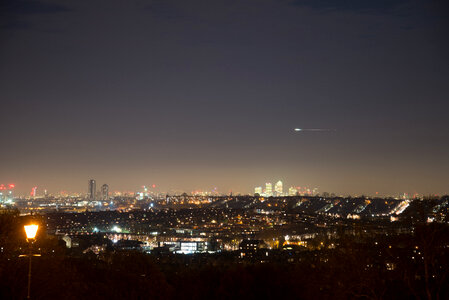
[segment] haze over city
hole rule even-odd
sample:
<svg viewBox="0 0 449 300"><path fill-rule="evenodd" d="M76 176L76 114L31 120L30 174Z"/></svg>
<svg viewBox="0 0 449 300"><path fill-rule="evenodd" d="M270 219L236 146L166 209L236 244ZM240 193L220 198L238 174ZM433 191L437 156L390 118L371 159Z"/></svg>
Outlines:
<svg viewBox="0 0 449 300"><path fill-rule="evenodd" d="M445 1L344 1L284 1L266 0L261 1L93 1L34 1L28 6L25 1L4 1L1 7L0 85L2 142L0 149L0 183L15 183L17 194L28 194L33 185L55 193L59 191L86 192L86 181L91 178L109 184L112 190L136 190L143 185L156 184L161 191L217 188L223 192L252 193L254 186L281 179L288 185L305 185L340 194L369 194L396 195L400 193L448 194L449 142L448 110L449 82L448 6ZM309 131L295 132L295 128L328 128L333 130L320 132Z"/></svg>

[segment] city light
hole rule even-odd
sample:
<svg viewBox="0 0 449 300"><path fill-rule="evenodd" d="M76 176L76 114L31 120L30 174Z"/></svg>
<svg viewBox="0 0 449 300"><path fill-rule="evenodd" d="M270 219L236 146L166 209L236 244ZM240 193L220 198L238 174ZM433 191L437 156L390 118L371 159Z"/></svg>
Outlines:
<svg viewBox="0 0 449 300"><path fill-rule="evenodd" d="M27 238L28 239L35 239L37 232L39 226L34 224L29 224L31 225L26 225L24 226Z"/></svg>
<svg viewBox="0 0 449 300"><path fill-rule="evenodd" d="M118 233L122 232L122 229L121 228L117 226L113 226L112 229L113 232L117 232Z"/></svg>

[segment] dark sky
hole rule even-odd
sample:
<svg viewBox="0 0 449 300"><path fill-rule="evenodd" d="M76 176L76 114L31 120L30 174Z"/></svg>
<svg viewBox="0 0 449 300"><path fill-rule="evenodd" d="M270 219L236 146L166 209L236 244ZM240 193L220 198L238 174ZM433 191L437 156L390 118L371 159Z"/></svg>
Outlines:
<svg viewBox="0 0 449 300"><path fill-rule="evenodd" d="M449 17L447 1L369 0L332 1L328 0L150 1L99 0L85 1L43 1L3 0L0 5L0 96L1 106L0 183L16 183L18 193L28 192L34 184L53 193L62 190L87 192L87 179L96 178L99 184L109 183L111 190L134 190L145 184L157 184L160 190L213 189L246 193L268 181L284 180L284 185L318 187L320 191L348 194L449 193ZM329 132L294 132L294 127L337 129Z"/></svg>

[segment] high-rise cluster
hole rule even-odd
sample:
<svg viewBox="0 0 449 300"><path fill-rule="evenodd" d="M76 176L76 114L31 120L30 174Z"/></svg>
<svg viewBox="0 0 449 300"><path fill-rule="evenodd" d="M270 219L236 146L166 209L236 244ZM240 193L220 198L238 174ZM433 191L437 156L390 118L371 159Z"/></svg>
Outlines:
<svg viewBox="0 0 449 300"><path fill-rule="evenodd" d="M319 194L317 188L312 189L307 187L293 186L289 187L284 193L283 182L279 180L274 186L274 192L273 189L273 185L269 182L265 184L265 189L261 186L255 187L254 194L256 194L265 197L269 197L273 196L277 197L282 196L287 196L308 195L310 196Z"/></svg>
<svg viewBox="0 0 449 300"><path fill-rule="evenodd" d="M88 191L87 196L90 201L94 201L97 200L96 184L96 180L92 179L88 180ZM109 198L109 187L107 184L103 184L101 187L101 195L98 197L102 198L98 200L108 200Z"/></svg>
<svg viewBox="0 0 449 300"><path fill-rule="evenodd" d="M265 189L264 189L261 187L260 186L255 188L254 193L259 195L262 196L268 197L275 196L282 196L284 195L283 190L283 185L282 181L279 180L275 185L274 188L274 193L273 191L273 187L272 183L268 182L265 185Z"/></svg>

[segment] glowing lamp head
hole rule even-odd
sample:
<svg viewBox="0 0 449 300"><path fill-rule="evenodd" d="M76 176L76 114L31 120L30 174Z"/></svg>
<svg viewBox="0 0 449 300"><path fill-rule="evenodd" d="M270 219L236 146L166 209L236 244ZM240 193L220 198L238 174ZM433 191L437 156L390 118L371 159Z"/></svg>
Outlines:
<svg viewBox="0 0 449 300"><path fill-rule="evenodd" d="M39 226L34 224L30 224L32 225L26 225L24 226L27 238L28 239L35 239L37 231Z"/></svg>

